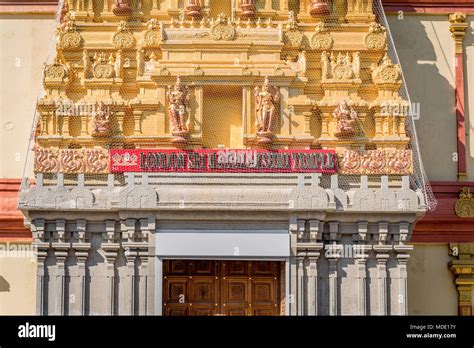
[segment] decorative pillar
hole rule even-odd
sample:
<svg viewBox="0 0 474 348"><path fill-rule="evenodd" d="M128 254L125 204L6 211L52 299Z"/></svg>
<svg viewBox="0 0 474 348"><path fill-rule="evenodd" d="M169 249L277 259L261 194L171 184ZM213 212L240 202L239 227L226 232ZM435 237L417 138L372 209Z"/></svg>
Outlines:
<svg viewBox="0 0 474 348"><path fill-rule="evenodd" d="M305 315L304 306L304 272L305 252L299 252L297 255L297 292L296 296L297 306L297 315Z"/></svg>
<svg viewBox="0 0 474 348"><path fill-rule="evenodd" d="M387 253L380 253L380 252L376 254L378 277L377 276L378 284L378 298L374 300L377 300L379 305L378 312L373 314L377 315L387 315L387 275L386 264L388 260L390 255ZM374 246L377 253L377 246ZM385 251L384 247L381 251Z"/></svg>
<svg viewBox="0 0 474 348"><path fill-rule="evenodd" d="M66 315L65 308L65 301L69 299L65 291L65 283L67 272L65 265L65 262L68 256L69 244L61 245L59 244L54 246L55 248L54 252L57 262L57 271L55 275L55 281L51 287L49 287L49 291L53 291L55 299L54 307L52 312L47 314L56 315Z"/></svg>
<svg viewBox="0 0 474 348"><path fill-rule="evenodd" d="M48 245L40 246L42 245L37 244L38 251L37 252L37 265L36 288L36 315L42 315L46 314L44 310L45 302L45 265L44 263L47 257L47 251Z"/></svg>
<svg viewBox="0 0 474 348"><path fill-rule="evenodd" d="M460 316L473 316L472 310L473 304L472 294L474 287L474 243L451 243L449 246L451 255L457 258L449 263L450 268L456 277L455 282L458 293L458 312Z"/></svg>
<svg viewBox="0 0 474 348"><path fill-rule="evenodd" d="M68 315L86 315L86 296L85 298L86 290L86 262L88 258L91 245L85 242L86 224L86 220L77 220L76 225L76 231L73 232L72 241L72 246L77 262L77 270L73 282L72 275L71 278L69 292L69 307Z"/></svg>
<svg viewBox="0 0 474 348"><path fill-rule="evenodd" d="M369 246L359 244L353 246L354 251L355 263L357 270L358 304L358 315L366 315L366 305L367 301L366 286L366 277L367 273L366 262L368 258L368 254L365 253L365 248Z"/></svg>
<svg viewBox="0 0 474 348"><path fill-rule="evenodd" d="M142 133L142 120L143 112L141 111L133 111L134 125L134 135L141 135Z"/></svg>
<svg viewBox="0 0 474 348"><path fill-rule="evenodd" d="M320 252L308 252L308 259L307 274L308 278L307 299L307 310L306 315L318 315L318 285L317 287L318 279L317 264L319 256L320 256Z"/></svg>
<svg viewBox="0 0 474 348"><path fill-rule="evenodd" d="M464 41L465 32L468 26L466 22L466 13L457 13L449 14L450 30L455 43L455 103L457 127L457 142L458 164L458 181L466 181L466 152L465 117L464 78L463 39ZM471 138L474 134L473 130L470 130Z"/></svg>

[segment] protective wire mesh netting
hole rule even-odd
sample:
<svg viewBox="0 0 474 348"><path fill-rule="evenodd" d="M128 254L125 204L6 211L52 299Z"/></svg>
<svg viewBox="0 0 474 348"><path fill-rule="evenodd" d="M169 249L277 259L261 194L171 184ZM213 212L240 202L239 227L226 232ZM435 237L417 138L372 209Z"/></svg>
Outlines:
<svg viewBox="0 0 474 348"><path fill-rule="evenodd" d="M415 126L415 115L388 23L380 0L373 1L232 1L227 14L226 2L191 1L177 2L183 8L172 17L165 18L159 1L60 1L56 16L57 28L45 66L43 86L39 93L24 172L24 179L41 172L45 184L55 182L61 172L66 182L73 183L77 174L85 174L90 185L107 186L108 173L115 173L115 183L125 183L124 172L133 172L133 164L114 171L113 163L136 163L138 154L130 150L163 150L159 158L154 157L154 166L161 160L172 164L166 173L179 172L180 158L171 155L193 149L193 164L208 160L215 150L217 162L214 172L233 172L236 179L242 178L242 184L253 177L295 173L295 161L321 161L315 168L305 163L303 173L321 172L321 186L331 187L330 176L337 171L328 164L333 159L328 153L335 152L339 188L348 189L360 186L360 176L367 176L370 187L380 187L381 177L388 174L392 187L401 186L402 176L410 176L410 188L422 193L427 209L435 209L436 202L423 167ZM218 44L246 39L253 40L252 54L232 56L230 48ZM206 51L198 62L170 49L165 55L160 45L181 45L181 51L198 50L201 38ZM213 170L191 170L188 165L187 172L206 172L202 179L212 181ZM347 41L347 37L359 38L362 31L365 48ZM100 43L105 34L112 35L112 45ZM266 16L266 6L276 6L275 14ZM267 158L265 154L279 151L284 155ZM292 170L281 169L289 159ZM267 162L272 162L271 170L262 169ZM319 151L317 157L311 157L312 151ZM280 59L272 58L277 51ZM232 153L233 149L247 150Z"/></svg>

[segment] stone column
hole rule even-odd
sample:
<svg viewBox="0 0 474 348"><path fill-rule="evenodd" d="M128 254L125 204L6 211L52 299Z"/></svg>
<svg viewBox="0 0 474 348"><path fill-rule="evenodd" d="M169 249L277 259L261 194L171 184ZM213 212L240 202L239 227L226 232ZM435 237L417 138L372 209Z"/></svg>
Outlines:
<svg viewBox="0 0 474 348"><path fill-rule="evenodd" d="M308 278L307 301L307 315L318 315L318 288L317 284L318 280L317 264L319 256L320 256L320 252L308 252L308 263L307 274Z"/></svg>
<svg viewBox="0 0 474 348"><path fill-rule="evenodd" d="M369 256L365 253L366 249L371 247L364 245L353 245L354 251L355 262L357 270L357 275L358 283L357 281L358 293L358 311L358 315L367 315L366 308L367 295L366 292L366 274L367 276L366 262Z"/></svg>
<svg viewBox="0 0 474 348"><path fill-rule="evenodd" d="M378 313L373 314L380 315L387 315L387 275L386 264L388 260L390 255L387 253L383 253L383 251L388 251L385 246L381 246L381 248L376 248L379 246L374 246L374 250L376 251L377 269L378 275L377 279L378 283L378 298L373 299L379 303L378 309Z"/></svg>
<svg viewBox="0 0 474 348"><path fill-rule="evenodd" d="M305 313L304 307L305 302L304 279L304 274L305 252L298 252L296 260L297 260L297 292L296 296L297 306L297 315L304 315Z"/></svg>
<svg viewBox="0 0 474 348"><path fill-rule="evenodd" d="M36 315L44 315L45 313L44 309L45 303L45 278L44 280L45 272L45 265L44 263L47 257L47 250L49 245L45 243L41 243L46 245L41 245L37 244L38 251L37 252L37 265L36 288Z"/></svg>
<svg viewBox="0 0 474 348"><path fill-rule="evenodd" d="M65 265L65 262L68 256L69 244L58 244L53 246L55 249L54 251L57 262L57 270L55 276L55 280L49 288L49 291L53 292L55 301L53 311L52 309L51 315L66 315L65 308L65 301L68 300L68 294L65 293L65 283L67 272Z"/></svg>
<svg viewBox="0 0 474 348"><path fill-rule="evenodd" d="M110 315L115 315L115 304L117 300L115 292L115 264L120 246L119 243L115 242L115 220L106 220L106 231L103 235L102 240L102 248L104 252L107 262L107 269L106 274L108 286L107 292L105 296L105 300L107 301Z"/></svg>
<svg viewBox="0 0 474 348"><path fill-rule="evenodd" d="M138 293L138 304L139 302L138 313L140 315L147 315L147 299L148 277L148 246L144 246L138 249L138 256L141 262L141 264L138 272L139 282L138 281L139 286Z"/></svg>
<svg viewBox="0 0 474 348"><path fill-rule="evenodd" d="M329 315L334 316L338 314L338 304L337 300L338 288L338 278L337 265L339 257L335 255L335 256L328 258L329 266Z"/></svg>

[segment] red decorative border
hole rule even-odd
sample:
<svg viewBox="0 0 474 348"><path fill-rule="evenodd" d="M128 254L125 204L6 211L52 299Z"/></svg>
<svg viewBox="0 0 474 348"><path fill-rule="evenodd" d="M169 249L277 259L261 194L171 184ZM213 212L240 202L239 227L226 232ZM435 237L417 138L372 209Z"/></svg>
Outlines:
<svg viewBox="0 0 474 348"><path fill-rule="evenodd" d="M403 11L408 13L445 14L457 12L474 13L474 1L470 0L455 0L451 1L439 0L433 0L429 1L423 0L415 0L411 1L401 0L393 0L381 1L386 12L394 12Z"/></svg>
<svg viewBox="0 0 474 348"><path fill-rule="evenodd" d="M438 243L461 242L474 242L474 218L461 218L456 215L454 209L456 201L459 199L459 194L462 187L471 187L471 190L474 190L474 182L431 182L432 188L438 202L437 206L435 210L426 214L416 225L413 234L412 241L416 243Z"/></svg>

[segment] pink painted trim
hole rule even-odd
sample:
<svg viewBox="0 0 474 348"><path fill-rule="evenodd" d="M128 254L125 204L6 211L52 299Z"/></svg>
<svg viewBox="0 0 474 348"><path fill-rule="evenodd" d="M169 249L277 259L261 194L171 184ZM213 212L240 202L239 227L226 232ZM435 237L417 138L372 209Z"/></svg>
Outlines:
<svg viewBox="0 0 474 348"><path fill-rule="evenodd" d="M463 53L456 53L456 66L455 89L456 121L457 119L457 141L458 163L458 173L466 173L466 142L465 119L464 103L465 99L464 94L464 74Z"/></svg>

